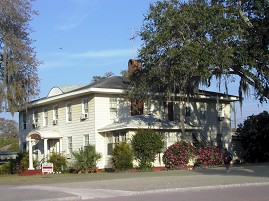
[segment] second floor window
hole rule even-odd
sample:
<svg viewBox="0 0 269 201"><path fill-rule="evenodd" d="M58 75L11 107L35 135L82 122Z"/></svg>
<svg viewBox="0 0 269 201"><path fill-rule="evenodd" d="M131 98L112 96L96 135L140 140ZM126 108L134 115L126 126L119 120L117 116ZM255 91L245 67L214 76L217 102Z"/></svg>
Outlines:
<svg viewBox="0 0 269 201"><path fill-rule="evenodd" d="M38 123L38 112L39 111L35 110L33 112L33 123L37 123L36 124Z"/></svg>
<svg viewBox="0 0 269 201"><path fill-rule="evenodd" d="M58 105L54 105L56 106L53 106L53 120L58 120Z"/></svg>
<svg viewBox="0 0 269 201"><path fill-rule="evenodd" d="M45 108L43 110L43 126L48 126L48 110L49 109Z"/></svg>
<svg viewBox="0 0 269 201"><path fill-rule="evenodd" d="M71 102L67 102L69 103L66 103L66 122L71 122L72 120L72 113Z"/></svg>
<svg viewBox="0 0 269 201"><path fill-rule="evenodd" d="M109 102L110 106L110 117L111 121L115 121L117 117L117 98L110 98Z"/></svg>
<svg viewBox="0 0 269 201"><path fill-rule="evenodd" d="M86 98L84 99L82 99L82 114L88 114L88 99Z"/></svg>

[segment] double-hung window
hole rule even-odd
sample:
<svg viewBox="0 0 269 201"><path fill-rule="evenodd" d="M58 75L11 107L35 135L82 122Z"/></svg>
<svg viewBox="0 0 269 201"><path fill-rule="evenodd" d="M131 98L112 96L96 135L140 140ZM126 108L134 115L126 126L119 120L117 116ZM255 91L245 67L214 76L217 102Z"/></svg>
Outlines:
<svg viewBox="0 0 269 201"><path fill-rule="evenodd" d="M109 102L110 106L110 120L113 122L117 120L117 98L110 98Z"/></svg>
<svg viewBox="0 0 269 201"><path fill-rule="evenodd" d="M39 126L39 119L38 110L34 110L33 113L33 126L34 128L38 128Z"/></svg>
<svg viewBox="0 0 269 201"><path fill-rule="evenodd" d="M89 113L88 109L89 111L88 106L88 100L89 99L85 98L83 99L82 100L82 112L81 116L82 114L81 119L83 120L88 118L88 111Z"/></svg>
<svg viewBox="0 0 269 201"><path fill-rule="evenodd" d="M54 105L56 106L53 106L53 120L58 120L58 105Z"/></svg>
<svg viewBox="0 0 269 201"><path fill-rule="evenodd" d="M84 135L84 147L89 146L89 135Z"/></svg>
<svg viewBox="0 0 269 201"><path fill-rule="evenodd" d="M66 103L66 122L71 122L72 120L72 113L71 102L67 102L69 103Z"/></svg>
<svg viewBox="0 0 269 201"><path fill-rule="evenodd" d="M44 108L43 111L43 124L44 128L46 126L48 126L48 108Z"/></svg>

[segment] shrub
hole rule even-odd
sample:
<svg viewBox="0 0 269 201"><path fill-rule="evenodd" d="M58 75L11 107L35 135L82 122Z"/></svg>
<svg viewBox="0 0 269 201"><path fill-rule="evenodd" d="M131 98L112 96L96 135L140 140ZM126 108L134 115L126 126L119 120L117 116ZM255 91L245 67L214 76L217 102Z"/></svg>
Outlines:
<svg viewBox="0 0 269 201"><path fill-rule="evenodd" d="M56 172L66 172L67 170L67 161L65 157L59 153L57 153L53 152L50 156L48 160L49 163L53 163L53 171Z"/></svg>
<svg viewBox="0 0 269 201"><path fill-rule="evenodd" d="M133 167L134 154L132 149L129 144L125 143L127 142L121 142L123 143L116 144L116 145L112 152L113 159L113 166L115 170L120 170L118 171L126 170L134 168Z"/></svg>
<svg viewBox="0 0 269 201"><path fill-rule="evenodd" d="M185 167L188 164L189 160L189 159L197 157L196 156L196 148L189 143L182 141L178 142L176 142L176 143L168 147L163 156L163 161L165 165L168 169L181 169Z"/></svg>
<svg viewBox="0 0 269 201"><path fill-rule="evenodd" d="M11 162L8 162L0 166L0 175L2 175L11 174L12 172L11 168L12 170Z"/></svg>
<svg viewBox="0 0 269 201"><path fill-rule="evenodd" d="M77 171L78 172L87 173L92 172L96 172L96 167L98 160L100 160L102 156L101 155L101 154L96 152L95 148L96 147L92 145L88 145L79 149L78 151L74 152L73 151L73 155L75 160L75 167Z"/></svg>
<svg viewBox="0 0 269 201"><path fill-rule="evenodd" d="M197 150L197 158L196 165L203 166L203 165L208 166L214 166L222 164L222 153L221 148L214 146L210 146L206 147L201 147L198 149Z"/></svg>
<svg viewBox="0 0 269 201"><path fill-rule="evenodd" d="M155 160L156 155L162 151L163 145L162 136L158 133L157 133L152 130L148 129L146 130L138 130L136 134L133 137L131 142L133 147L135 159L138 161L140 170L141 169L148 169L152 168L152 164Z"/></svg>

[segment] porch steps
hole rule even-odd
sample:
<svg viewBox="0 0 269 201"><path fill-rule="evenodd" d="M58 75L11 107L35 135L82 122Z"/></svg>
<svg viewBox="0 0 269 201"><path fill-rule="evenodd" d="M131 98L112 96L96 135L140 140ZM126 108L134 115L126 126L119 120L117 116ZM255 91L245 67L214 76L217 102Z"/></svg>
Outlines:
<svg viewBox="0 0 269 201"><path fill-rule="evenodd" d="M23 176L37 175L42 174L42 170L40 169L36 169L34 170L26 170L24 171L20 174L18 175Z"/></svg>

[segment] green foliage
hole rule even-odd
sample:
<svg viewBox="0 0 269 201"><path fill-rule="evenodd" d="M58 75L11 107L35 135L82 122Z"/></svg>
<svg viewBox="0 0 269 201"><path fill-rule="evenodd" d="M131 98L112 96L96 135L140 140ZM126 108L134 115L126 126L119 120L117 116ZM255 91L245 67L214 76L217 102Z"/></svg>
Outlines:
<svg viewBox="0 0 269 201"><path fill-rule="evenodd" d="M166 167L170 169L181 169L185 168L188 163L190 159L194 160L196 166L214 166L222 164L222 154L221 149L215 146L208 146L197 148L192 145L189 143L182 141L180 141L168 147L163 156L163 161Z"/></svg>
<svg viewBox="0 0 269 201"><path fill-rule="evenodd" d="M16 121L3 118L0 118L0 150L9 151L18 151L19 149L19 140L18 125Z"/></svg>
<svg viewBox="0 0 269 201"><path fill-rule="evenodd" d="M170 169L181 169L185 167L188 163L191 158L195 158L197 156L197 152L196 148L189 143L182 141L180 141L168 147L163 156L163 161L166 167Z"/></svg>
<svg viewBox="0 0 269 201"><path fill-rule="evenodd" d="M222 149L216 146L210 146L206 147L201 147L197 149L197 158L196 165L201 166L216 166L222 164Z"/></svg>
<svg viewBox="0 0 269 201"><path fill-rule="evenodd" d="M169 100L175 94L181 93L190 94L197 92L199 84L207 86L211 83L212 79L217 79L219 87L224 85L227 91L229 84L239 79L239 96L241 99L243 93L247 93L251 85L255 90L256 96L261 102L269 98L269 81L268 77L269 67L268 63L269 53L269 38L267 33L269 32L268 20L269 16L269 1L260 0L242 1L221 0L211 1L182 1L176 0L166 1L158 0L150 6L149 10L145 17L143 26L139 34L143 43L139 51L138 59L142 62L142 70L138 70L129 77L127 91L135 97L139 97L143 99L147 96L157 94L161 94Z"/></svg>
<svg viewBox="0 0 269 201"><path fill-rule="evenodd" d="M134 168L133 167L134 154L132 149L130 145L125 142L121 142L123 143L116 144L112 152L113 160L113 166L115 170L120 170L118 171L126 170Z"/></svg>
<svg viewBox="0 0 269 201"><path fill-rule="evenodd" d="M73 156L75 160L75 167L78 172L87 173L92 172L96 172L96 167L98 160L100 160L102 156L101 155L101 154L96 152L95 147L96 146L90 145L78 149L80 150L73 152Z"/></svg>
<svg viewBox="0 0 269 201"><path fill-rule="evenodd" d="M50 156L48 160L49 163L53 163L53 171L56 172L66 172L67 170L67 161L66 159L62 154L53 152Z"/></svg>
<svg viewBox="0 0 269 201"><path fill-rule="evenodd" d="M11 169L12 169L11 162L8 162L0 166L0 175L12 174L10 173L12 172Z"/></svg>
<svg viewBox="0 0 269 201"><path fill-rule="evenodd" d="M156 155L162 151L163 145L162 136L158 133L157 133L152 130L148 129L143 129L145 130L138 130L136 134L133 137L131 142L134 152L135 159L138 161L140 170L141 169L147 169L152 168L152 164L155 160Z"/></svg>
<svg viewBox="0 0 269 201"><path fill-rule="evenodd" d="M107 72L102 76L93 76L91 82L92 83L94 83L100 80L114 76L113 75L113 73L111 72Z"/></svg>
<svg viewBox="0 0 269 201"><path fill-rule="evenodd" d="M253 162L260 162L269 161L269 115L267 111L265 111L257 115L252 115L247 118L243 123L238 125L237 134L238 136L241 140L242 146L245 151L246 154L243 156L246 161Z"/></svg>

